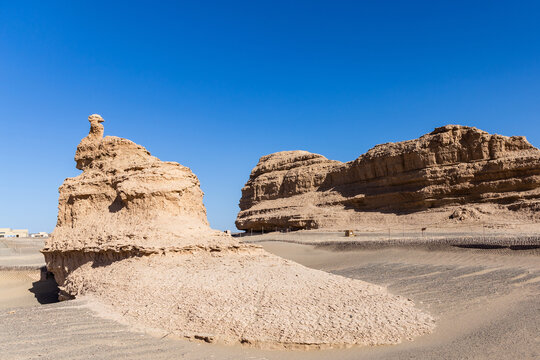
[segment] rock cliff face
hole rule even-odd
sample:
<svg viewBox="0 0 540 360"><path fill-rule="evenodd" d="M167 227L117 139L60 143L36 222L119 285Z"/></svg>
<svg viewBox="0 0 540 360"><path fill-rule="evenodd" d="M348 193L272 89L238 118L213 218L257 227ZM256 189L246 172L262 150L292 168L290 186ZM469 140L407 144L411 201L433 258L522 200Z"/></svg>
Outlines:
<svg viewBox="0 0 540 360"><path fill-rule="evenodd" d="M60 188L58 221L55 230L43 249L48 269L53 272L61 290L61 298L84 297L105 307L140 328L157 329L164 334L214 342L289 347L340 347L354 345L393 344L431 331L434 325L431 317L415 308L411 301L388 293L383 287L306 268L268 253L254 245L241 244L229 235L209 229L198 179L189 169L177 163L160 161L142 147L128 140L111 136L103 137L103 118L92 114L90 134L82 140L76 151L77 168L83 171L79 176L67 179ZM318 157L307 154L304 160L317 167ZM286 191L296 191L295 186Z"/></svg>
<svg viewBox="0 0 540 360"><path fill-rule="evenodd" d="M501 204L511 209L523 205L527 208L535 207L540 200L540 151L527 142L525 137L493 135L472 127L448 125L414 140L378 145L348 164L329 160L322 156L303 151L280 152L262 157L242 190L240 209L236 223L239 229L267 230L290 228L330 228L334 225L346 226L348 220L353 221L359 212L374 212L400 214L419 212L431 208L477 203Z"/></svg>

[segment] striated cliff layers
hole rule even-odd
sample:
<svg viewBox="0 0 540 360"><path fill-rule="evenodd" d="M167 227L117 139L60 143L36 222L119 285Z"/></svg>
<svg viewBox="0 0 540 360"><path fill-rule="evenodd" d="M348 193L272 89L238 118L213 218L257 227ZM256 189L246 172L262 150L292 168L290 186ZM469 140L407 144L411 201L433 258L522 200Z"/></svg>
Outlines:
<svg viewBox="0 0 540 360"><path fill-rule="evenodd" d="M431 316L415 308L410 300L390 294L383 287L314 270L275 256L254 245L242 244L230 236L209 228L198 179L188 168L173 162L164 162L150 155L146 149L128 140L111 136L103 137L102 117L92 114L90 133L78 146L75 158L80 175L66 180L60 188L58 224L43 250L48 269L54 273L64 299L83 296L95 303L102 304L129 323L145 329L157 329L164 334L212 342L249 344L259 346L304 347L340 347L354 345L393 344L431 331L434 326Z"/></svg>
<svg viewBox="0 0 540 360"><path fill-rule="evenodd" d="M242 192L239 212L236 223L239 229L268 230L280 229L331 228L362 220L360 214L372 213L403 214L420 213L427 209L449 207L466 204L496 204L509 210L540 209L540 151L527 142L524 137L493 135L473 127L449 125L437 129L415 140L378 145L353 161L345 163L329 160L322 156L303 151L285 151L263 156L252 172Z"/></svg>

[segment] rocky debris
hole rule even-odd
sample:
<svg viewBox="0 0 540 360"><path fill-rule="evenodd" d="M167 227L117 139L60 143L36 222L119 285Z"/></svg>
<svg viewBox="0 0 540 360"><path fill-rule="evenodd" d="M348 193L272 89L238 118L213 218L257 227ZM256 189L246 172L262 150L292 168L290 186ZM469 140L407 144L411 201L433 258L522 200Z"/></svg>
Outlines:
<svg viewBox="0 0 540 360"><path fill-rule="evenodd" d="M383 287L310 269L270 254L255 245L242 244L228 234L209 228L198 180L189 169L177 163L160 161L142 147L128 140L109 136L103 137L102 117L91 115L91 132L78 146L75 158L78 168L83 171L79 176L67 179L60 188L58 221L55 230L43 249L48 269L53 272L61 290L62 299L85 296L110 307L125 320L139 328L158 329L166 334L211 342L238 343L268 347L339 347L357 345L393 344L431 331L434 327L433 320L429 315L415 308L411 301L388 293ZM318 159L309 155L304 159L316 166Z"/></svg>
<svg viewBox="0 0 540 360"><path fill-rule="evenodd" d="M471 219L478 219L481 217L477 209L471 208L460 207L452 212L452 213L449 217L450 219L454 219L459 221L463 221Z"/></svg>
<svg viewBox="0 0 540 360"><path fill-rule="evenodd" d="M305 229L345 227L363 222L365 214L421 214L428 209L449 208L449 215L457 206L471 204L495 204L503 210L517 209L520 202L528 201L527 209L534 209L540 201L540 151L527 142L525 137L493 135L473 127L449 125L437 129L415 140L378 145L353 161L345 163L329 160L322 156L304 151L289 151L263 156L251 173L250 177L243 189L236 225L239 229L259 231L263 228L270 229Z"/></svg>

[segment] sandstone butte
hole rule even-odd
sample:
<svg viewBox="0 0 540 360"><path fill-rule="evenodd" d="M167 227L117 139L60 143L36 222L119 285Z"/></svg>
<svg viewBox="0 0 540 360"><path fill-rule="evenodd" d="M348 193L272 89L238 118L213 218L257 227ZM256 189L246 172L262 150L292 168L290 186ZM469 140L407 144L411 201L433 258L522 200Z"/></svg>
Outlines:
<svg viewBox="0 0 540 360"><path fill-rule="evenodd" d="M411 300L390 294L384 287L311 269L273 255L257 246L239 243L234 237L209 228L198 179L189 169L177 163L160 161L144 148L128 140L112 136L103 137L103 119L98 115L90 115L91 133L79 143L75 158L80 175L66 179L59 189L59 208L57 226L43 250L48 270L55 274L63 299L83 297L93 304L100 304L124 321L138 328L153 329L172 336L229 344L237 343L263 347L310 348L343 347L358 345L394 344L432 331L434 324L431 316L416 308Z"/></svg>
<svg viewBox="0 0 540 360"><path fill-rule="evenodd" d="M540 150L532 146L524 137L493 135L473 127L447 125L414 140L378 145L353 161L345 163L329 160L323 156L305 151L284 151L261 157L243 189L236 224L239 229L260 231L260 230L353 228L360 225L365 229L372 225L390 224L400 222L427 224L434 222L469 220L486 221L495 220L504 222L509 219L540 220Z"/></svg>

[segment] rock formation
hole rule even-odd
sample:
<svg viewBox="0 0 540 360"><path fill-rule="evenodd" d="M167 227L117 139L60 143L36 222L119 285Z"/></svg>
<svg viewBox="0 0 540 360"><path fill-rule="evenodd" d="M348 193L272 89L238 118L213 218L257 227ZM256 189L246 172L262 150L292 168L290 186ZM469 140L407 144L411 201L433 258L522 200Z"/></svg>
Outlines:
<svg viewBox="0 0 540 360"><path fill-rule="evenodd" d="M406 214L421 213L427 209L450 207L469 204L496 204L507 210L526 209L538 209L540 202L540 151L527 142L524 137L493 135L473 127L447 125L415 140L378 145L353 161L345 163L329 160L322 156L304 151L284 151L261 157L242 191L239 214L236 223L238 228L246 230L281 229L331 228L361 222L363 214ZM447 218L453 213L449 210Z"/></svg>
<svg viewBox="0 0 540 360"><path fill-rule="evenodd" d="M66 179L60 188L58 221L54 232L43 250L49 270L54 273L64 299L82 296L110 308L130 323L139 327L157 329L171 335L214 342L250 344L260 346L309 347L391 344L429 332L434 326L430 316L415 308L410 300L389 294L383 287L310 269L270 254L257 246L240 243L229 235L209 228L198 180L189 169L177 163L160 161L142 147L128 140L111 136L103 137L102 117L91 115L91 132L78 146L75 159L82 172L79 176Z"/></svg>

